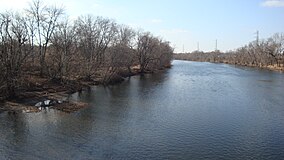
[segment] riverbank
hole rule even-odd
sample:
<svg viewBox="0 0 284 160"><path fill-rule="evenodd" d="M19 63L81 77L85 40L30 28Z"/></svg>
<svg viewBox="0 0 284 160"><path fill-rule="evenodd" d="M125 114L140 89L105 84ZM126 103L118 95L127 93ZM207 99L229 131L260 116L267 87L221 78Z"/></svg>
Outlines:
<svg viewBox="0 0 284 160"><path fill-rule="evenodd" d="M140 73L138 67L132 67L131 72L122 72L118 75L113 77L106 84L103 79L101 75L87 80L83 78L71 79L53 79L43 78L38 75L29 75L25 80L25 84L23 88L13 97L7 98L6 99L2 97L2 101L0 103L0 112L7 111L13 114L18 113L22 113L39 112L46 109L54 109L68 113L75 112L83 108L88 107L88 104L81 102L77 102L69 101L68 98L69 95L76 92L81 92L95 85L115 85L122 82L125 78L141 74L150 74L158 72L160 70L164 70L171 67L171 64L158 70L152 71L145 71L144 73ZM41 106L36 106L37 103L41 103L44 104L44 101L55 102L60 102L62 103L49 104Z"/></svg>
<svg viewBox="0 0 284 160"><path fill-rule="evenodd" d="M47 78L43 78L36 76L32 76L27 82L29 85L24 87L19 91L17 93L14 97L10 97L1 101L0 107L0 111L7 111L10 113L18 113L23 112L27 113L32 112L39 112L45 109L54 109L63 111L68 112L74 112L89 105L81 102L74 102L68 101L68 95L88 88L92 85L94 85L97 83L92 81L72 80L51 80ZM56 101L56 102L60 101L62 103L57 103L52 105L48 104L45 107L44 105L40 106L36 106L36 104L45 101Z"/></svg>
<svg viewBox="0 0 284 160"><path fill-rule="evenodd" d="M217 63L226 64L240 66L249 67L254 68L265 69L269 70L274 71L284 72L284 66L279 66L275 64L276 65L261 65L245 64L232 62L226 61L215 61L211 60L207 61L201 61L188 59L176 58L174 59L177 60L191 61L200 62L204 62Z"/></svg>
<svg viewBox="0 0 284 160"><path fill-rule="evenodd" d="M265 69L273 71L277 71L282 72L284 71L284 66L279 66L275 64L276 65L266 65L268 66L264 65L260 65L244 64L237 63L223 62L211 62L214 63L220 63L234 65L238 66L242 66L254 68Z"/></svg>

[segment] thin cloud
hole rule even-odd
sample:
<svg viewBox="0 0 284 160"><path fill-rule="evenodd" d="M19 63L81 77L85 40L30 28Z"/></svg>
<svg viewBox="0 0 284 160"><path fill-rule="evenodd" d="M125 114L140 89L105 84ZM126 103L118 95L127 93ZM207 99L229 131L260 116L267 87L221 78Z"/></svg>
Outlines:
<svg viewBox="0 0 284 160"><path fill-rule="evenodd" d="M161 19L153 19L149 22L156 24L162 23L164 21Z"/></svg>
<svg viewBox="0 0 284 160"><path fill-rule="evenodd" d="M263 2L262 1L261 6L266 7L284 7L284 0L267 0Z"/></svg>
<svg viewBox="0 0 284 160"><path fill-rule="evenodd" d="M161 33L174 34L188 33L191 33L187 30L183 29L172 29L166 30L167 29L163 30L160 30Z"/></svg>

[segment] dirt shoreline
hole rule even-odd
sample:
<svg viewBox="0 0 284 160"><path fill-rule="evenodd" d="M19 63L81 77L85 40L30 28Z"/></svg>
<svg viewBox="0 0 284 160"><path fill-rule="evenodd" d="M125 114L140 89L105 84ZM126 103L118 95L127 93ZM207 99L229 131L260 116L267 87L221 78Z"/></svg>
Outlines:
<svg viewBox="0 0 284 160"><path fill-rule="evenodd" d="M11 98L1 103L0 104L0 113L6 111L13 114L18 113L29 113L40 112L41 110L50 109L54 109L69 113L77 111L83 108L88 107L88 104L80 102L76 102L70 101L67 100L68 95L69 95L76 92L81 91L91 86L91 84L88 84L78 83L75 85L71 85L67 87L59 84L54 83L50 83L48 89L44 87L43 86L41 89L37 89L41 91L25 91L18 94L17 97ZM34 105L38 103L38 102L42 102L46 100L62 101L61 102L63 103L60 103L48 106L40 107Z"/></svg>
<svg viewBox="0 0 284 160"><path fill-rule="evenodd" d="M260 69L264 69L272 71L284 72L284 65L283 67L275 65L261 66L247 64L243 64L224 61L198 61L183 59L174 59L177 60L187 61L200 62L207 62L219 64L226 64L238 66L245 67L255 68Z"/></svg>
<svg viewBox="0 0 284 160"><path fill-rule="evenodd" d="M34 86L25 91L20 92L16 97L11 98L4 101L0 102L0 113L6 111L13 114L20 113L32 113L39 112L45 109L45 107L39 107L35 106L36 103L45 101L46 100L62 101L62 103L48 106L48 109L53 109L69 113L75 112L81 109L89 106L89 104L81 102L69 101L67 99L68 96L73 93L80 92L93 86L98 85L106 85L98 79L90 80L89 81L80 79L81 80L67 80L63 83L62 81L44 79L40 82L37 78L32 86ZM137 75L143 75L135 70L130 74L126 74L119 77L121 78L116 78L107 85L115 85L122 82L125 78ZM157 70L153 72L146 72L142 74L150 74L155 73L161 71L161 70ZM166 67L168 68L161 69L164 70L171 67Z"/></svg>
<svg viewBox="0 0 284 160"><path fill-rule="evenodd" d="M253 65L243 64L237 64L226 62L213 62L215 63L219 63L232 65L246 67L261 69L263 69L273 71L283 72L284 71L284 67L281 67L276 65L260 66Z"/></svg>

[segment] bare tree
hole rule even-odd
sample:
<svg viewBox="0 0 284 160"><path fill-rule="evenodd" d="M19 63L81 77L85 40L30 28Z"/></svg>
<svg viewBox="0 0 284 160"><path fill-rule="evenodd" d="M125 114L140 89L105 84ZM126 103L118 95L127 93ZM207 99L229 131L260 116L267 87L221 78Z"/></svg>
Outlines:
<svg viewBox="0 0 284 160"><path fill-rule="evenodd" d="M131 67L132 66L134 65L135 59L135 37L137 34L135 31L127 26L123 25L121 25L118 30L117 40L116 41L117 43L115 44L116 52L119 56L120 57L119 60L122 67L126 67L128 71L129 75L131 75L132 74Z"/></svg>
<svg viewBox="0 0 284 160"><path fill-rule="evenodd" d="M138 64L141 72L151 71L169 66L172 58L173 50L170 46L169 42L165 42L149 33L140 33L125 25L119 25L113 20L107 18L88 16L79 17L74 23L68 23L68 19L60 19L63 14L63 9L58 7L45 5L41 0L34 0L26 10L23 15L12 13L0 13L0 98L3 95L14 96L23 84L34 85L33 80L37 81L38 75L42 78L50 78L69 79L85 77L90 80L94 78L99 78L105 85L111 82L116 78L120 78L126 75L131 75ZM26 78L28 77L33 79L27 83L23 79L30 80Z"/></svg>
<svg viewBox="0 0 284 160"><path fill-rule="evenodd" d="M63 77L67 76L70 69L71 69L70 64L71 60L74 59L75 51L76 53L75 38L75 32L74 27L70 25L70 24L67 19L64 23L63 21L60 25L59 24L51 39L51 46L50 44L51 52L49 57L50 61L49 74L52 76L50 77L62 79Z"/></svg>
<svg viewBox="0 0 284 160"><path fill-rule="evenodd" d="M154 60L154 53L156 46L157 48L158 42L159 40L151 35L148 31L147 33L143 33L138 36L137 49L137 55L138 61L140 68L140 72L143 73L145 72L150 62Z"/></svg>
<svg viewBox="0 0 284 160"><path fill-rule="evenodd" d="M86 78L90 79L93 74L94 76L95 70L96 69L97 69L101 66L104 59L105 54L106 50L113 41L114 41L115 35L117 32L116 23L108 19L104 19L100 17L93 18L95 17L89 15L85 17L80 17L76 22L76 36L78 40L78 48L84 58L84 74Z"/></svg>
<svg viewBox="0 0 284 160"><path fill-rule="evenodd" d="M9 13L0 14L0 38L1 36L0 45L0 50L1 76L5 79L1 81L6 82L0 87L5 89L8 96L15 96L15 89L17 89L19 84L19 78L21 75L22 70L22 66L31 50L30 46L28 43L28 32L26 24L25 19L18 14Z"/></svg>
<svg viewBox="0 0 284 160"><path fill-rule="evenodd" d="M166 67L170 67L171 66L171 62L173 58L173 54L174 50L170 45L170 42L165 41L165 42L161 40L160 39L159 49L157 54L158 56L157 55L157 60L158 64L157 65L158 69Z"/></svg>
<svg viewBox="0 0 284 160"><path fill-rule="evenodd" d="M282 34L276 33L278 34L276 34L272 37L268 39L265 47L265 52L270 56L273 58L275 64L279 67L283 57L284 51L284 35Z"/></svg>
<svg viewBox="0 0 284 160"><path fill-rule="evenodd" d="M62 8L58 8L55 6L46 6L39 0L35 0L26 11L31 19L30 22L32 22L30 28L32 28L37 29L36 34L32 34L36 37L36 41L38 48L38 53L40 65L40 74L43 75L46 68L45 60L48 46L50 42L51 36L52 36L57 25L58 20L61 15L63 14L63 10ZM36 24L35 26L33 25Z"/></svg>

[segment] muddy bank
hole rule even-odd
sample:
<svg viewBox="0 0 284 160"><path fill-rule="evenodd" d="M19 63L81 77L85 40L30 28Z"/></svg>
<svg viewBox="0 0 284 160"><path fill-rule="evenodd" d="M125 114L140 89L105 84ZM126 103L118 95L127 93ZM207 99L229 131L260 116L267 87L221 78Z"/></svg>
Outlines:
<svg viewBox="0 0 284 160"><path fill-rule="evenodd" d="M10 113L30 113L39 112L43 110L54 109L68 113L75 112L83 108L88 107L88 103L76 102L68 101L67 98L69 94L68 90L65 91L49 93L51 92L36 92L26 93L26 95L22 95L20 98L18 97L14 99L8 100L4 102L0 103L0 112L8 111ZM44 101L45 103L46 101L55 102L59 102L61 103L56 103L44 105ZM37 105L43 103L43 105Z"/></svg>
<svg viewBox="0 0 284 160"><path fill-rule="evenodd" d="M34 112L39 112L47 108L50 109L55 109L61 111L70 113L75 112L83 108L88 107L88 104L80 102L76 102L68 101L67 97L71 94L76 92L80 92L91 87L95 85L115 85L124 81L128 77L129 77L141 74L151 74L166 69L166 68L162 68L158 70L152 71L146 71L140 74L139 69L132 68L131 72L125 71L121 72L117 75L114 76L105 83L103 78L99 76L93 79L85 79L79 78L75 80L65 79L54 79L50 80L46 78L37 77L37 76L30 77L26 81L25 85L22 89L18 91L16 96L7 98L0 103L0 112L7 111L13 113L23 112L27 113ZM56 102L61 101L64 103L58 103L42 107L36 106L37 103L46 101L47 100ZM168 65L167 68L170 68Z"/></svg>
<svg viewBox="0 0 284 160"><path fill-rule="evenodd" d="M74 112L80 109L88 106L88 104L77 102L68 101L67 99L68 95L88 88L93 85L98 84L94 81L70 80L62 80L54 79L50 80L43 78L36 77L32 77L32 79L26 81L25 86L20 89L14 97L9 97L4 100L0 103L0 112L7 111L11 113L18 113L23 112L27 113L34 112L39 112L45 109L54 109L70 113L70 112ZM47 100L56 102L60 101L61 103L52 104L45 106L36 106L37 103L46 101Z"/></svg>
<svg viewBox="0 0 284 160"><path fill-rule="evenodd" d="M83 108L89 107L87 103L77 102L71 102L67 101L61 104L57 104L52 106L46 107L38 107L31 105L16 102L8 101L2 104L1 103L2 107L0 107L0 112L3 112L7 111L7 112L12 114L21 113L32 113L39 112L43 110L46 110L53 109L69 113L75 112Z"/></svg>
<svg viewBox="0 0 284 160"><path fill-rule="evenodd" d="M225 61L223 62L212 62L215 63L221 63L233 65L240 66L250 67L254 68L265 69L273 71L278 71L283 72L284 70L284 66L272 65L259 65L247 64L237 63L233 63Z"/></svg>

